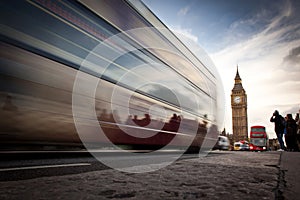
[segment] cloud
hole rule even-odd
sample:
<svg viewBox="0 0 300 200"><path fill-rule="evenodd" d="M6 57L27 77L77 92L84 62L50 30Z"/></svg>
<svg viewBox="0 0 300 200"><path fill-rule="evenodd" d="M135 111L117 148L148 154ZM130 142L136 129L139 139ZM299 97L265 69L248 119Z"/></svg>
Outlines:
<svg viewBox="0 0 300 200"><path fill-rule="evenodd" d="M300 104L299 99L300 83L299 79L300 71L299 63L300 45L300 25L298 16L296 11L288 0L286 4L278 6L277 10L271 9L270 10L262 9L250 17L238 20L232 23L226 31L219 34L223 34L223 40L218 42L220 50L209 55L217 67L223 83L225 96L225 129L231 133L232 126L231 117L230 94L233 87L237 63L243 81L243 85L246 90L248 97L248 126L257 125L264 125L266 126L271 138L275 137L273 124L269 122L270 115L273 113L274 109L279 109L284 115L288 112L294 113L298 111ZM198 43L198 37L194 35L192 29L184 29L180 27L175 27L171 28L180 39L186 42L183 38L188 38L188 40ZM188 12L189 8L182 9L178 14L184 15ZM197 48L192 48L193 52L199 52ZM200 54L201 60L203 59Z"/></svg>
<svg viewBox="0 0 300 200"><path fill-rule="evenodd" d="M221 50L210 55L217 67L222 77L225 92L227 113L226 124L226 130L231 131L231 119L230 94L234 84L234 79L237 63L239 66L239 71L243 81L243 85L248 95L248 115L249 127L254 124L259 124L267 126L267 130L273 132L273 126L269 122L270 114L276 108L280 108L283 113L299 106L300 92L300 83L299 79L300 73L300 38L295 31L300 29L300 22L292 21L295 12L288 0L278 14L269 20L264 20L267 22L259 32L254 32L247 37L238 39L238 42L233 42ZM253 23L254 27L258 18L236 21L227 32L235 32L238 27L240 28ZM271 16L271 14L264 13L260 16ZM294 36L287 39L292 33ZM295 112L298 110L291 110Z"/></svg>
<svg viewBox="0 0 300 200"><path fill-rule="evenodd" d="M273 18L271 24L262 32L265 33L266 33L270 31L277 30L281 28L279 25L284 25L285 20L292 15L293 9L292 11L292 6L290 1L286 1L284 5L280 5L281 11L277 16Z"/></svg>
<svg viewBox="0 0 300 200"><path fill-rule="evenodd" d="M297 70L297 68L300 72L300 46L299 46L297 47L296 47L290 50L288 55L283 59L285 63L290 64L289 66L295 66L291 68L294 70Z"/></svg>
<svg viewBox="0 0 300 200"><path fill-rule="evenodd" d="M259 9L255 10L255 12L249 13L241 18L239 18L231 23L228 28L220 32L216 32L215 35L216 39L218 39L218 47L220 48L215 48L215 51L219 51L223 48L225 48L234 44L238 44L245 41L252 39L254 35L259 35L257 34L266 35L270 37L274 36L279 41L290 38L290 39L297 38L297 34L299 37L300 30L295 29L296 27L290 22L294 21L298 25L299 19L297 22L295 15L297 16L296 12L300 12L294 9L290 1L285 1L284 4L277 2L273 4L268 4L268 7L262 7ZM288 28L292 31L285 33L290 35L288 38L287 35L281 35L284 37L278 37L274 34L281 34L277 31L283 28L282 27Z"/></svg>
<svg viewBox="0 0 300 200"><path fill-rule="evenodd" d="M188 12L190 9L190 7L188 6L186 6L182 8L178 11L177 15L180 16L185 16Z"/></svg>

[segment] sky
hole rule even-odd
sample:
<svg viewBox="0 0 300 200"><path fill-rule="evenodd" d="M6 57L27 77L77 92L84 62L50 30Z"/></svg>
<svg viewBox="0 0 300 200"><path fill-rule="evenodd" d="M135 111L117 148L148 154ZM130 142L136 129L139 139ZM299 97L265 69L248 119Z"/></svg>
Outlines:
<svg viewBox="0 0 300 200"><path fill-rule="evenodd" d="M219 72L223 84L225 99L225 108L224 127L228 133L232 134L232 127L230 97L231 91L234 85L234 80L237 68L238 67L243 86L247 93L248 109L248 127L255 125L261 125L265 126L270 138L276 138L274 131L274 124L269 121L272 114L276 108L284 117L287 113L292 113L294 117L300 108L300 0L294 0L202 0L142 0L149 9L170 29L178 35L182 35L189 40L194 42L204 49L211 59ZM191 47L191 50L198 50Z"/></svg>

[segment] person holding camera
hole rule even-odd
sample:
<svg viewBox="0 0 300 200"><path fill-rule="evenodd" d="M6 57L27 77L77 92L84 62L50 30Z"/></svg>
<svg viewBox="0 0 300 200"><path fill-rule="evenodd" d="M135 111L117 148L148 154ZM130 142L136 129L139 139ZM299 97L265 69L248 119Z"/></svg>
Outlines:
<svg viewBox="0 0 300 200"><path fill-rule="evenodd" d="M286 148L284 144L283 137L283 135L285 127L285 119L281 116L277 110L275 110L271 118L270 117L270 122L274 122L275 124L275 132L277 136L279 144L280 144L280 149L277 151L282 151L286 150Z"/></svg>

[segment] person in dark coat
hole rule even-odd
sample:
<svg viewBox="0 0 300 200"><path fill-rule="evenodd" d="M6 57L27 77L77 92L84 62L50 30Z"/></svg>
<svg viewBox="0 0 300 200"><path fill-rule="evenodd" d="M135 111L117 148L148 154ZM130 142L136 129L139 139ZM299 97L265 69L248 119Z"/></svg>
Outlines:
<svg viewBox="0 0 300 200"><path fill-rule="evenodd" d="M284 144L283 138L284 128L284 119L279 113L277 110L275 110L271 118L270 117L270 122L274 122L275 124L275 132L277 136L280 146L280 150L286 150L286 148Z"/></svg>
<svg viewBox="0 0 300 200"><path fill-rule="evenodd" d="M287 114L286 129L286 133L285 138L287 146L287 150L290 151L298 151L297 136L296 138L297 130L297 125L295 120L293 119L292 114Z"/></svg>
<svg viewBox="0 0 300 200"><path fill-rule="evenodd" d="M296 137L297 137L298 148L300 151L300 119L299 115L300 113L300 109L298 113L296 113L296 115L295 119L297 126L297 133Z"/></svg>

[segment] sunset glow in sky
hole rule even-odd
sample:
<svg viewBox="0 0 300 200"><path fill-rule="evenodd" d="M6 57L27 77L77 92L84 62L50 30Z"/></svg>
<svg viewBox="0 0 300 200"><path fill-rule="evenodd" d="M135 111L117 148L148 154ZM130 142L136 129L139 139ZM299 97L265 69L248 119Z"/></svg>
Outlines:
<svg viewBox="0 0 300 200"><path fill-rule="evenodd" d="M300 1L296 0L247 0L243 1L237 0L222 1L218 0L142 0L159 19L168 27L175 32L185 36L185 37L201 46L208 54L213 61L222 79L225 93L225 118L224 125L227 132L232 133L230 96L234 83L237 65L239 66L239 73L242 79L243 86L246 91L248 99L248 127L255 125L265 125L270 138L275 138L274 125L268 121L276 108L284 116L288 113L294 114L300 110Z"/></svg>

